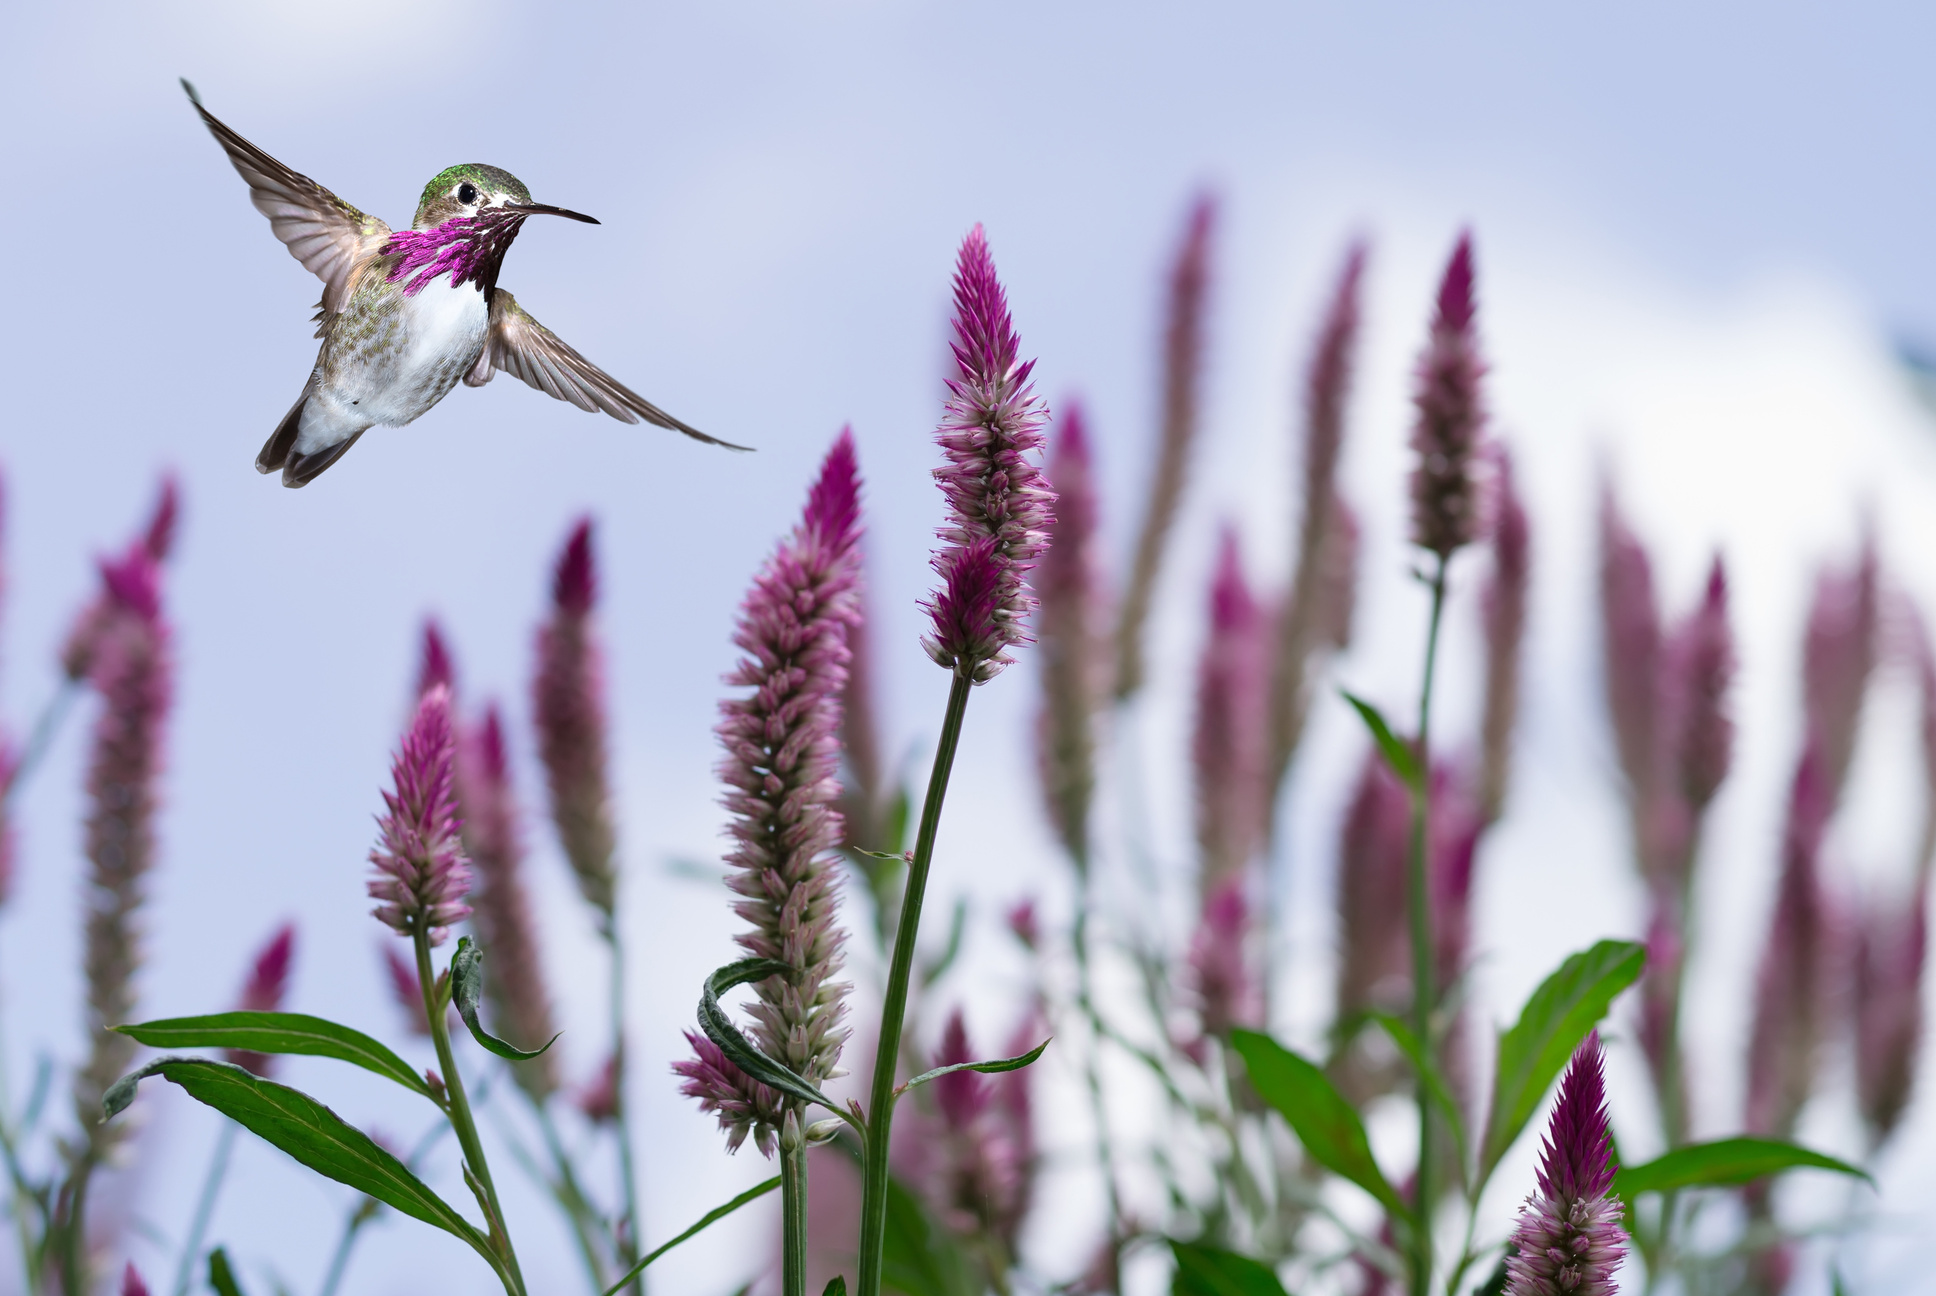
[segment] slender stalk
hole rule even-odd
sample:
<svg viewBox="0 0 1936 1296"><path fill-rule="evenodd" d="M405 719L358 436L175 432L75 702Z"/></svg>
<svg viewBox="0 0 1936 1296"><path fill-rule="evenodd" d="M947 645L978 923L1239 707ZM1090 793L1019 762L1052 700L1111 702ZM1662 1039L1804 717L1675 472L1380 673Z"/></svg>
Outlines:
<svg viewBox="0 0 1936 1296"><path fill-rule="evenodd" d="M512 1296L525 1296L524 1282L456 1063L449 1035L446 1007L439 996L430 955L429 933L420 924L412 935L426 1015L445 1083L450 1123L462 1150L465 1162L480 1187L492 1219L488 1221L499 1250L507 1292Z"/></svg>
<svg viewBox="0 0 1936 1296"><path fill-rule="evenodd" d="M571 1162L550 1116L548 1108L527 1094L553 1164L556 1181L548 1185L568 1218L594 1292L603 1293L606 1283L595 1240L589 1226L596 1221L595 1213L578 1182Z"/></svg>
<svg viewBox="0 0 1936 1296"><path fill-rule="evenodd" d="M1446 590L1447 555L1438 553L1429 580L1431 604L1421 686L1416 735L1419 782L1412 790L1413 810L1408 863L1408 910L1413 968L1413 1028L1426 1048L1433 1049L1434 983L1434 947L1427 866L1431 776L1429 730L1436 657ZM1413 1296L1428 1296L1434 1266L1432 1229L1435 1123L1424 1085L1419 1083L1416 1094L1419 1119L1419 1143L1415 1184L1415 1224L1411 1259L1410 1290Z"/></svg>
<svg viewBox="0 0 1936 1296"><path fill-rule="evenodd" d="M81 681L64 678L60 687L44 706L38 716L18 762L0 792L0 800L10 800L18 788L23 785L36 769L50 747L68 711L81 691Z"/></svg>
<svg viewBox="0 0 1936 1296"><path fill-rule="evenodd" d="M613 1127L618 1149L624 1215L616 1244L618 1266L624 1271L636 1265L642 1232L628 1103L625 1096L626 1068L625 964L616 908L603 929L609 952L611 982L609 995L613 1077ZM642 1268L635 1275L629 1287L634 1296L644 1296L645 1280Z"/></svg>
<svg viewBox="0 0 1936 1296"><path fill-rule="evenodd" d="M1113 1144L1098 1064L1102 1034L1095 1031L1093 1045L1084 1056L1084 1077L1096 1133L1096 1155L1104 1177L1112 1239L1120 1239L1124 1224ZM1092 1021L1100 1016L1094 1004L1092 971L1087 930L1091 902L1087 859L1079 861L1079 892L1072 936L1078 979L1077 992L1079 1005L1085 1018Z"/></svg>
<svg viewBox="0 0 1936 1296"><path fill-rule="evenodd" d="M807 1147L802 1129L799 1103L790 1105L781 1137L783 1233L783 1296L806 1296L807 1206Z"/></svg>
<svg viewBox="0 0 1936 1296"><path fill-rule="evenodd" d="M219 1192L226 1175L236 1138L237 1124L224 1120L179 1260L174 1288L175 1296L187 1296L197 1256L201 1249Z"/></svg>
<svg viewBox="0 0 1936 1296"><path fill-rule="evenodd" d="M880 1296L885 1235L889 1145L894 1097L894 1084L916 940L939 821L972 684L968 671L959 668L953 677L904 892L884 1002L871 1090L863 1164L863 1197L856 1296Z"/></svg>

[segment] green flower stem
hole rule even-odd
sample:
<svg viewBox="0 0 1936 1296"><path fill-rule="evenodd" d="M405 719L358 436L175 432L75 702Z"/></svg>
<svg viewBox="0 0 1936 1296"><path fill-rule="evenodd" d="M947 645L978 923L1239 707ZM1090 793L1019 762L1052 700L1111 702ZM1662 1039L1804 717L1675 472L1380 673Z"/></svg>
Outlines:
<svg viewBox="0 0 1936 1296"><path fill-rule="evenodd" d="M41 709L17 763L0 791L0 801L11 800L17 789L30 778L48 751L73 703L81 692L81 681L64 678L57 691Z"/></svg>
<svg viewBox="0 0 1936 1296"><path fill-rule="evenodd" d="M1098 1062L1102 1035L1097 1031L1092 1047L1084 1053L1084 1077L1095 1128L1096 1155L1105 1181L1112 1239L1121 1240L1124 1220L1117 1180L1117 1168ZM1078 859L1078 896L1072 939L1077 968L1077 999L1083 1016L1092 1022L1099 1018L1093 995L1093 978L1088 937L1090 898L1088 860Z"/></svg>
<svg viewBox="0 0 1936 1296"><path fill-rule="evenodd" d="M1408 911L1413 969L1413 1028L1426 1049L1433 1049L1434 981L1434 945L1427 864L1431 778L1429 724L1437 651L1446 591L1447 554L1437 554L1429 581L1431 600L1416 732L1418 780L1412 791L1413 810L1408 863ZM1435 1119L1423 1082L1418 1085L1419 1144L1414 1196L1415 1209L1409 1287L1412 1296L1428 1296L1434 1265L1432 1228L1434 1184Z"/></svg>
<svg viewBox="0 0 1936 1296"><path fill-rule="evenodd" d="M782 1170L783 1249L783 1296L806 1296L806 1272L808 1220L807 1211L807 1148L801 1122L800 1104L794 1102L789 1108L780 1141Z"/></svg>
<svg viewBox="0 0 1936 1296"><path fill-rule="evenodd" d="M577 1180L574 1169L546 1105L533 1096L527 1094L552 1162L556 1180L546 1184L568 1219L594 1292L602 1293L606 1286L605 1275L592 1230L598 1219Z"/></svg>
<svg viewBox="0 0 1936 1296"><path fill-rule="evenodd" d="M232 1121L224 1120L179 1260L174 1288L174 1296L187 1296L198 1256L202 1246L218 1195L228 1169L239 1126Z"/></svg>
<svg viewBox="0 0 1936 1296"><path fill-rule="evenodd" d="M624 1214L615 1249L618 1267L623 1271L636 1265L643 1234L629 1112L625 1094L626 1071L625 960L616 911L608 916L604 930L609 952L611 984L609 992L613 1098L613 1130L617 1141ZM631 1296L645 1296L645 1279L641 1268L630 1285Z"/></svg>
<svg viewBox="0 0 1936 1296"><path fill-rule="evenodd" d="M958 668L953 678L907 878L884 1001L867 1117L867 1135L863 1161L863 1195L856 1296L880 1296L886 1221L889 1143L894 1099L894 1084L917 934L938 826L972 684L968 672Z"/></svg>
<svg viewBox="0 0 1936 1296"><path fill-rule="evenodd" d="M509 1296L525 1296L524 1282L456 1063L449 1035L446 1006L438 991L430 955L429 933L420 926L412 935L426 1015L446 1088L448 1116L463 1153L464 1160L482 1190L491 1215L490 1230L500 1238L502 1274Z"/></svg>

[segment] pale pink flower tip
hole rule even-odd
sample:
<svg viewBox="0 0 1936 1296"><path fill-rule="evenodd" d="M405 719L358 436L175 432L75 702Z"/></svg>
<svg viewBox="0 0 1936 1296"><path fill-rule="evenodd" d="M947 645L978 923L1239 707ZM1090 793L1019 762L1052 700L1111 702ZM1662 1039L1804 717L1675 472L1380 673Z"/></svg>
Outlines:
<svg viewBox="0 0 1936 1296"><path fill-rule="evenodd" d="M414 695L420 698L431 689L440 685L455 693L455 669L453 657L439 623L434 617L426 617L422 631L418 675Z"/></svg>
<svg viewBox="0 0 1936 1296"><path fill-rule="evenodd" d="M1540 1192L1528 1198L1513 1236L1517 1253L1507 1259L1506 1296L1613 1296L1614 1275L1626 1250L1619 1201L1609 1195L1615 1171L1605 1099L1603 1058L1596 1030L1579 1046L1564 1076L1548 1128L1538 1175Z"/></svg>
<svg viewBox="0 0 1936 1296"><path fill-rule="evenodd" d="M425 930L434 944L442 940L446 929L470 914L463 901L470 885L470 871L459 841L454 785L455 745L448 688L438 685L423 696L392 766L394 790L383 793L388 813L379 817L380 841L369 857L380 875L368 885L370 896L383 902L373 913L403 936Z"/></svg>

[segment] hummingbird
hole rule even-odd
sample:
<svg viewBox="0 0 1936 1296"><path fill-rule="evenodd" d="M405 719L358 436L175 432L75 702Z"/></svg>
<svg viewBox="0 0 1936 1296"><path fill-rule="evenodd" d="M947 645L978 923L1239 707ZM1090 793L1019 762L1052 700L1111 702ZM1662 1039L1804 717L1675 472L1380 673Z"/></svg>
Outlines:
<svg viewBox="0 0 1936 1296"><path fill-rule="evenodd" d="M526 186L502 168L466 163L440 171L424 188L411 229L397 231L272 158L208 112L191 83L181 81L192 103L250 189L251 200L293 256L325 285L315 320L322 348L302 392L255 459L258 472L281 471L285 487L302 487L340 459L371 426L407 426L442 400L458 383L483 387L499 369L560 400L631 423L645 421L730 450L746 449L707 435L668 414L611 377L523 310L497 282L504 256L527 218L543 214L598 225L592 216L533 201Z"/></svg>

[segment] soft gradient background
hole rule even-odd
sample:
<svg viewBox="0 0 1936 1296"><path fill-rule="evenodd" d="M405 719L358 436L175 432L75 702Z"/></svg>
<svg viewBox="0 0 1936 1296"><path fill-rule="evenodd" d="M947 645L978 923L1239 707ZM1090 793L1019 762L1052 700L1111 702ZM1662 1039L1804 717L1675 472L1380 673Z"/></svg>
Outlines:
<svg viewBox="0 0 1936 1296"><path fill-rule="evenodd" d="M1215 520L1239 517L1259 577L1285 570L1295 377L1338 252L1354 230L1373 237L1367 346L1345 475L1370 528L1360 642L1339 677L1394 705L1409 696L1422 610L1402 545L1406 377L1438 266L1462 222L1476 228L1496 420L1519 454L1537 533L1537 596L1515 810L1482 859L1481 1016L1501 1017L1563 952L1639 926L1600 709L1590 573L1595 474L1610 469L1660 556L1669 607L1685 607L1712 545L1729 555L1743 646L1740 759L1715 816L1693 1011L1702 1133L1735 1129L1749 968L1767 915L1780 793L1795 757L1798 629L1814 564L1851 552L1866 508L1894 578L1936 608L1936 443L1889 340L1936 332L1933 16L1912 5L1626 4L1614 12L1526 3L1257 5L765 3L567 7L342 0L330 7L234 3L7 6L0 59L9 307L0 315L9 578L0 711L18 734L54 686L53 650L100 553L135 526L164 467L181 474L188 512L169 591L182 668L142 999L156 1014L211 1010L232 997L249 950L285 916L302 924L293 1005L396 1036L363 890L365 853L425 611L447 619L468 695L506 699L534 807L524 686L549 555L578 511L600 519L639 1052L635 1080L651 1242L767 1172L750 1151L731 1161L667 1074L701 976L732 953L723 894L666 866L718 854L709 729L737 593L799 503L814 459L850 419L863 448L893 750L924 753L946 685L914 646L936 497L928 482L951 253L966 228L984 221L1046 395L1083 394L1100 435L1116 549L1138 516L1154 416L1159 273L1196 185L1222 193L1203 445L1155 623L1155 689L1130 718L1159 859L1185 862L1184 707ZM241 133L366 209L402 224L425 178L454 161L490 161L604 225L531 224L503 276L536 316L669 410L761 452L741 457L577 412L502 376L400 431L378 430L311 489L288 493L249 464L308 373L316 283L278 246L174 83L181 74ZM1035 684L1024 666L977 695L937 876L979 906L969 954L977 1027L1004 1032L1017 971L993 918L1027 891L1066 912L1066 883L1038 813L1026 740ZM0 923L7 1060L17 1095L37 1054L76 1057L79 723L24 796L19 891ZM1276 878L1294 925L1284 1031L1310 1041L1326 998L1330 841L1359 741L1335 706L1321 716L1291 793L1299 824ZM257 1290L314 1291L349 1195L246 1139L216 1226ZM1836 830L1837 886L1906 867L1915 825L1902 707L1874 706L1856 805ZM1936 1291L1913 1238L1936 1227L1936 1104L1919 1103L1882 1170L1884 1238L1848 1257L1871 1291ZM133 1255L164 1283L216 1126L208 1113L153 1086ZM532 832L566 1060L581 1077L598 1061L601 968L548 834ZM451 1239L394 1218L371 1231L345 1290L488 1292L489 1275ZM729 1293L761 1265L773 1222L752 1212L663 1262L659 1292ZM1029 1242L1044 1271L1071 1273L1100 1220L1093 1181L1060 1171ZM351 1119L410 1137L427 1114L347 1069L317 1063L287 1069ZM539 1288L571 1291L580 1280L553 1218L521 1187L510 1207ZM1471 601L1455 609L1444 733L1469 721ZM1041 1075L1053 1152L1087 1141L1054 1053ZM1844 1075L1832 1070L1806 1136L1853 1151ZM1643 1151L1650 1119L1630 1055L1615 1063L1617 1116ZM1832 1213L1841 1186L1797 1183L1799 1206ZM1151 1108L1126 1087L1120 1117L1135 1140ZM1488 1203L1494 1225L1510 1213L1524 1167ZM1148 908L1126 884L1117 917ZM461 1197L448 1155L434 1180Z"/></svg>

